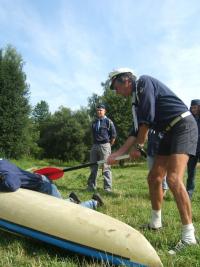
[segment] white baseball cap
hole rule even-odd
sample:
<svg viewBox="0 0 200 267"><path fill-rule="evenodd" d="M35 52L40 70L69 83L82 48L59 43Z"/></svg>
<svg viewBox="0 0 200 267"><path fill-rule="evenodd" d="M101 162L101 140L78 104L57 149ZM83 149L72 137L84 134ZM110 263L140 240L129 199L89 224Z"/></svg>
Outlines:
<svg viewBox="0 0 200 267"><path fill-rule="evenodd" d="M138 79L137 78L136 73L135 75L135 71L133 71L133 70L129 68L124 67L122 68L115 69L109 73L110 87L111 90L112 88L112 84L116 77L121 74L126 73L131 73L134 80Z"/></svg>

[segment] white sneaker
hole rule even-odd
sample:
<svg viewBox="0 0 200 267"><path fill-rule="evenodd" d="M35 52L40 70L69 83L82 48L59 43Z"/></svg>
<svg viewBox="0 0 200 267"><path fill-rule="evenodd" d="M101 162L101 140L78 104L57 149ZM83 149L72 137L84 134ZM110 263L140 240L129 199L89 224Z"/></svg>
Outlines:
<svg viewBox="0 0 200 267"><path fill-rule="evenodd" d="M106 192L109 193L113 192L112 191L112 189L111 188L107 188L103 190Z"/></svg>
<svg viewBox="0 0 200 267"><path fill-rule="evenodd" d="M167 252L171 255L175 255L183 250L188 247L194 245L198 245L195 243L188 243L182 240L180 240L173 249L172 249Z"/></svg>

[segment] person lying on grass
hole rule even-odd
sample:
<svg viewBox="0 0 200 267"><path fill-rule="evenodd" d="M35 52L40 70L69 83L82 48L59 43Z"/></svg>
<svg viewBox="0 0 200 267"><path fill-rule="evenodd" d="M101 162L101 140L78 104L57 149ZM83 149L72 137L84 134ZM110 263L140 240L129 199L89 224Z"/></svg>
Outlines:
<svg viewBox="0 0 200 267"><path fill-rule="evenodd" d="M47 177L43 175L38 174L29 172L18 167L16 165L5 159L0 159L0 191L14 192L20 188L28 189L51 195L58 198L62 198L62 197L56 185ZM88 208L95 209L98 207L103 205L103 202L99 194L93 194L92 199L84 202L81 202L75 193L71 192L68 199L72 202L76 203Z"/></svg>

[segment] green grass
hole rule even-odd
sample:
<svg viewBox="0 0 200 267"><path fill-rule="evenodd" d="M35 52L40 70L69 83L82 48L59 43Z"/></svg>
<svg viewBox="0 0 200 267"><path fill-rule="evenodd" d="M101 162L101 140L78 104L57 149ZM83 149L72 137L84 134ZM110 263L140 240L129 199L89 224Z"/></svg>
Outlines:
<svg viewBox="0 0 200 267"><path fill-rule="evenodd" d="M99 211L118 219L130 225L134 228L140 231L139 226L144 223L148 222L150 214L150 204L146 179L147 171L146 164L139 164L121 168L117 167L112 169L113 177L113 193L107 194L102 190L103 184L101 173L99 170L98 185L98 191L102 196L105 202L105 206L101 207ZM50 266L63 267L65 266L72 267L84 266L93 267L105 266L104 264L70 253L46 244L31 240L8 233L0 231L0 266L5 267L44 267ZM169 191L163 205L163 230L156 232L142 231L144 235L157 251L164 265L170 267L187 267L191 266L195 267L200 266L200 246L192 247L174 257L167 255L168 249L176 243L180 238L180 228L181 226L179 216L172 194ZM83 201L91 198L91 193L85 191L89 169L87 168L75 171L66 172L64 177L55 182L62 194L66 198L71 191L75 191ZM197 237L200 235L200 212L199 208L200 196L200 174L197 170L196 185L196 191L192 202L193 214L193 221L196 228ZM15 161L18 166L25 168L46 166L50 164L45 161L36 161L24 160L19 162ZM58 161L53 161L54 165L60 165Z"/></svg>

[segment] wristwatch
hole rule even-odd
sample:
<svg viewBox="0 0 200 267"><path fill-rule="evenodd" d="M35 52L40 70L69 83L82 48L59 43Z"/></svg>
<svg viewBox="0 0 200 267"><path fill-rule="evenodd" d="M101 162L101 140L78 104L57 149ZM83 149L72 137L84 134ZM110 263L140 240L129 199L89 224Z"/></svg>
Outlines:
<svg viewBox="0 0 200 267"><path fill-rule="evenodd" d="M140 152L142 155L143 156L146 158L147 156L146 152L143 147L143 146L139 144L135 144L137 145L135 146L138 151L140 151Z"/></svg>
<svg viewBox="0 0 200 267"><path fill-rule="evenodd" d="M139 144L136 144L136 149L140 151L141 150L143 150L143 146Z"/></svg>

